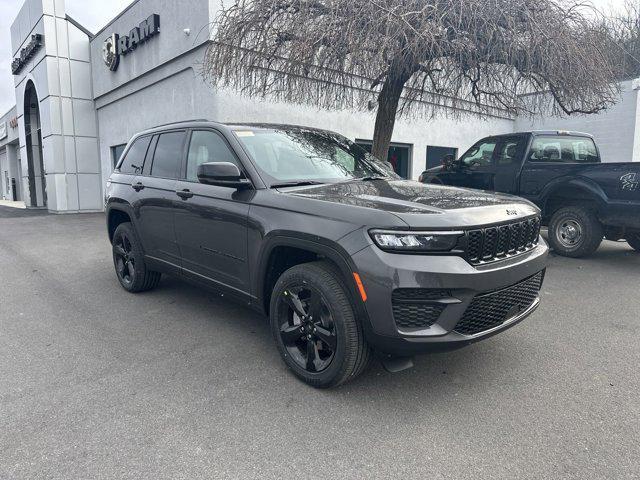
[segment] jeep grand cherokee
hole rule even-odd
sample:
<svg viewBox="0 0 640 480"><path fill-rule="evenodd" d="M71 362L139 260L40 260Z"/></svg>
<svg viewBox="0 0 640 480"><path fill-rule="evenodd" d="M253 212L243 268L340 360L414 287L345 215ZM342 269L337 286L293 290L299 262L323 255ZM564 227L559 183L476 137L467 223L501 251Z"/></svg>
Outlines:
<svg viewBox="0 0 640 480"><path fill-rule="evenodd" d="M315 129L280 125L227 125L205 121L191 121L158 127L136 135L129 143L106 187L106 205L108 232L118 281L128 292L141 292L157 286L162 274L172 274L233 297L268 315L275 343L286 365L300 378L315 387L331 387L348 381L363 371L372 353L376 353L390 370L401 368L414 354L455 349L503 331L525 318L537 307L546 264L547 247L539 235L541 214L530 202L511 196L407 181L396 176L388 166L340 135Z"/></svg>

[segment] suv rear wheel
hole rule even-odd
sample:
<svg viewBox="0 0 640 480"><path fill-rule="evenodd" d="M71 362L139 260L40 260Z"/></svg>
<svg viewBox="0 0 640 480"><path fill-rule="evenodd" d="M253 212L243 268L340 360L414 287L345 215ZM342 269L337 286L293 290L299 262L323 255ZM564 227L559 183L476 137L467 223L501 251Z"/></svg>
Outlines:
<svg viewBox="0 0 640 480"><path fill-rule="evenodd" d="M577 258L590 255L596 251L600 245L604 237L604 229L594 212L586 208L579 206L570 206L560 209L554 213L549 225L549 242L557 254L564 256Z"/></svg>
<svg viewBox="0 0 640 480"><path fill-rule="evenodd" d="M637 233L630 234L626 240L629 245L637 251L640 252L640 232L635 232Z"/></svg>
<svg viewBox="0 0 640 480"><path fill-rule="evenodd" d="M161 277L159 272L152 271L147 268L144 262L144 257L141 245L131 223L126 222L121 224L117 227L113 236L112 245L113 259L117 277L123 288L132 293L142 292L153 289L159 284Z"/></svg>
<svg viewBox="0 0 640 480"><path fill-rule="evenodd" d="M270 306L270 321L272 333L283 360L296 376L314 387L327 388L342 384L358 376L367 366L370 355L370 350L364 339L362 328L355 316L353 306L345 289L339 272L329 262L321 261L295 266L283 273L276 283L272 294Z"/></svg>

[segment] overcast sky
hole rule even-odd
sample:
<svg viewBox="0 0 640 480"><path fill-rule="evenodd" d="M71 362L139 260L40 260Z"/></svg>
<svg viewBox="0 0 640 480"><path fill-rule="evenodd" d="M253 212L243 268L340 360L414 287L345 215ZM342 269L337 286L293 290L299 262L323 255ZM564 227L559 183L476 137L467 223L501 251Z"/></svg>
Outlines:
<svg viewBox="0 0 640 480"><path fill-rule="evenodd" d="M10 31L10 26L22 5L24 0L0 0L0 116L7 112L15 103L15 96L12 76L10 70L10 64L12 59ZM105 25L129 4L133 0L65 0L67 13L91 31L96 32ZM617 8L624 4L624 0L592 0L595 5L602 9Z"/></svg>

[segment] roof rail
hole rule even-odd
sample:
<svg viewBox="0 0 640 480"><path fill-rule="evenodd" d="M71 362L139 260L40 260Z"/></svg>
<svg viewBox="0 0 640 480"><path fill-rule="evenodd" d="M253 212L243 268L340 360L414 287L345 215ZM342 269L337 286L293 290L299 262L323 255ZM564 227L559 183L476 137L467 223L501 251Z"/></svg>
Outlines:
<svg viewBox="0 0 640 480"><path fill-rule="evenodd" d="M207 119L192 119L188 120L185 120L172 122L158 125L149 128L149 130L166 126L185 123L196 122L208 122L211 120Z"/></svg>

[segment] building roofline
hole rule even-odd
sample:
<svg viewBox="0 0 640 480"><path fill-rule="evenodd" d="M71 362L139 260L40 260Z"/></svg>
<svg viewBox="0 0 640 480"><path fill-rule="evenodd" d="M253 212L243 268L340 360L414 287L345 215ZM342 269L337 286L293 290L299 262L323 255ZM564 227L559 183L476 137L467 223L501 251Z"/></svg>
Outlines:
<svg viewBox="0 0 640 480"><path fill-rule="evenodd" d="M94 34L91 32L77 21L67 14L65 16L66 20L70 22L73 25L84 33L88 36L90 40L94 38Z"/></svg>
<svg viewBox="0 0 640 480"><path fill-rule="evenodd" d="M112 24L120 18L135 5L141 0L134 0L126 7L119 13L102 27L94 36L95 37L99 36L100 35Z"/></svg>

